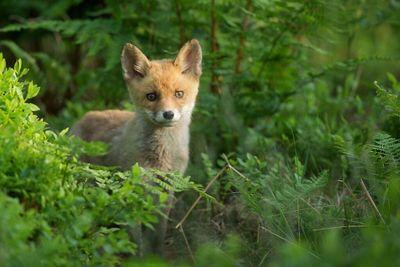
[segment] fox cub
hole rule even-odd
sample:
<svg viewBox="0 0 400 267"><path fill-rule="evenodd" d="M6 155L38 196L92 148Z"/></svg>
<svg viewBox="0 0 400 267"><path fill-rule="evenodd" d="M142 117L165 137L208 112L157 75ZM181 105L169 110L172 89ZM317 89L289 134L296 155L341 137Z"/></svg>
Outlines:
<svg viewBox="0 0 400 267"><path fill-rule="evenodd" d="M183 174L187 166L189 155L189 126L198 91L201 70L202 52L198 40L191 40L182 47L174 60L167 59L150 61L137 47L129 43L124 46L121 57L123 75L131 98L136 108L136 112L132 112L117 110L93 111L87 113L71 130L74 135L88 141L102 141L109 144L109 150L106 156L86 158L86 161L97 164L104 165L118 166L125 170L129 169L136 161L141 167L158 169L164 171L177 171Z"/></svg>
<svg viewBox="0 0 400 267"><path fill-rule="evenodd" d="M189 155L189 126L198 91L201 70L202 52L198 40L191 40L182 47L174 60L167 59L150 61L137 47L131 44L126 44L123 49L121 59L123 74L130 96L136 108L136 112L132 112L117 110L93 111L87 113L72 129L72 134L86 141L102 141L109 144L109 150L106 155L97 157L87 157L82 160L101 165L118 166L124 170L130 169L132 165L136 163L145 168L153 168L165 171L177 171L184 174L188 163ZM167 219L161 219L156 231L151 233L144 233L147 240L139 240L140 253L147 251L164 254L164 242L167 226ZM141 233L135 232L135 239L141 239ZM169 206L165 211L168 216L172 198L171 197Z"/></svg>

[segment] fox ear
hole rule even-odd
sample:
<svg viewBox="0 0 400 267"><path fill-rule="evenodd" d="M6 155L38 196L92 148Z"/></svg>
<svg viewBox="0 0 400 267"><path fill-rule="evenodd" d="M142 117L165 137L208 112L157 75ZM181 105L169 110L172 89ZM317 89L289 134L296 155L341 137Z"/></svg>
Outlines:
<svg viewBox="0 0 400 267"><path fill-rule="evenodd" d="M135 46L127 42L124 47L121 56L121 62L124 76L125 80L129 80L133 79L142 78L146 75L148 70L150 66L150 63L146 56Z"/></svg>
<svg viewBox="0 0 400 267"><path fill-rule="evenodd" d="M193 39L185 44L180 50L174 62L174 64L180 68L182 73L184 74L189 73L198 77L200 76L202 71L201 67L202 57L202 52L201 47L199 43L196 39Z"/></svg>

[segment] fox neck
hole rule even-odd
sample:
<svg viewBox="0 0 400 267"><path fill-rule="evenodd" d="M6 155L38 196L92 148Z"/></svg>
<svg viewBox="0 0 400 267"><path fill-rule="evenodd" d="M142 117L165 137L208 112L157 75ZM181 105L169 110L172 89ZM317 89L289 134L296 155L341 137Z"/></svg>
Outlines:
<svg viewBox="0 0 400 267"><path fill-rule="evenodd" d="M137 125L141 128L137 129L138 137L136 144L140 155L138 159L137 159L142 166L149 168L154 168L166 171L178 171L183 173L186 168L187 162L189 142L189 128L191 120L190 115L192 114L187 114L176 124L170 127L163 127L156 125L147 119L144 114L139 112L137 115Z"/></svg>

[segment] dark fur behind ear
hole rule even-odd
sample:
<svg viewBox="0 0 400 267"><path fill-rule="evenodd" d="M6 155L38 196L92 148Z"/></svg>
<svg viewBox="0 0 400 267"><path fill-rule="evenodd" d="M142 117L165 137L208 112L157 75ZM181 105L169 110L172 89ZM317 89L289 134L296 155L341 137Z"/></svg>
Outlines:
<svg viewBox="0 0 400 267"><path fill-rule="evenodd" d="M146 56L135 46L127 42L124 47L121 56L121 62L124 74L125 80L129 80L133 79L142 78L146 75L148 70L150 66L150 63Z"/></svg>
<svg viewBox="0 0 400 267"><path fill-rule="evenodd" d="M185 73L192 74L198 77L201 75L202 71L201 67L202 57L202 52L201 47L199 43L196 39L193 39L185 44L180 50L174 62L174 64L181 68L182 73L187 74Z"/></svg>

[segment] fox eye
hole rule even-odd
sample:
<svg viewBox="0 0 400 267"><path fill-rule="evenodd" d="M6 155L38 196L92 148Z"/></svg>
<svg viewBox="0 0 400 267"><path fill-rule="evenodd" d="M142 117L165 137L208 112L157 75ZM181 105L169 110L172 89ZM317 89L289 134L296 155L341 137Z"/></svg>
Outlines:
<svg viewBox="0 0 400 267"><path fill-rule="evenodd" d="M151 101L155 101L157 97L156 94L157 93L150 93L146 94L146 96L147 100Z"/></svg>
<svg viewBox="0 0 400 267"><path fill-rule="evenodd" d="M184 94L184 92L182 91L177 91L176 90L175 95L177 98L182 98Z"/></svg>

